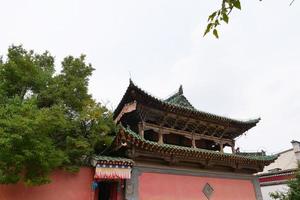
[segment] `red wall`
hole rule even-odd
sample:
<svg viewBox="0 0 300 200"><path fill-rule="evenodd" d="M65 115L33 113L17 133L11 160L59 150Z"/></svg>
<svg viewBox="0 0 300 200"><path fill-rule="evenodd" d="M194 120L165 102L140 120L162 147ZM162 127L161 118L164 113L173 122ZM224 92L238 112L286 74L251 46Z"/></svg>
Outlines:
<svg viewBox="0 0 300 200"><path fill-rule="evenodd" d="M75 174L68 173L63 171L57 171L52 174L52 182L49 184L40 186L32 187L27 187L22 184L12 185L0 185L0 199L3 200L93 200L93 192L91 188L91 184L93 180L94 168L82 168L79 172Z"/></svg>
<svg viewBox="0 0 300 200"><path fill-rule="evenodd" d="M143 173L139 178L139 200L208 200L202 192L202 190L206 183L208 183L213 187L214 191L210 199L211 200L256 200L256 197L254 187L250 180L240 180L234 179L216 178L202 177L190 176L176 175L153 173Z"/></svg>

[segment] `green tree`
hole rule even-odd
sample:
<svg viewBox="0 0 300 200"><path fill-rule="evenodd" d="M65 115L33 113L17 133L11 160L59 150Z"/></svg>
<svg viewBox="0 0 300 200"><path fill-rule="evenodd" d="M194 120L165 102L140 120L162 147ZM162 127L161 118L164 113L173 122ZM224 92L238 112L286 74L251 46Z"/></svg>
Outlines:
<svg viewBox="0 0 300 200"><path fill-rule="evenodd" d="M300 163L297 171L295 178L289 181L287 185L288 185L288 190L286 191L278 191L271 193L270 194L271 198L281 200L295 200L300 199Z"/></svg>
<svg viewBox="0 0 300 200"><path fill-rule="evenodd" d="M78 58L68 56L63 60L61 73L55 73L54 58L47 52L38 55L32 51L27 51L21 46L11 46L8 50L7 59L0 58L0 174L0 183L11 183L24 182L30 185L37 185L50 182L49 175L54 169L60 168L72 171L77 171L81 165L87 164L91 156L102 151L111 141L117 129L112 119L112 114L105 106L96 102L88 92L89 78L94 70L91 65L86 63L83 55Z"/></svg>

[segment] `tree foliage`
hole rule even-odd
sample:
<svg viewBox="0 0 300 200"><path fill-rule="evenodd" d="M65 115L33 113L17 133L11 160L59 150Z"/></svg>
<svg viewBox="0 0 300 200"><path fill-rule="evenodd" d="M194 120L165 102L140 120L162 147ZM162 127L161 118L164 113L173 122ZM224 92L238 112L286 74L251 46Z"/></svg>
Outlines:
<svg viewBox="0 0 300 200"><path fill-rule="evenodd" d="M54 169L61 168L72 171L77 171L78 167L87 163L91 155L101 152L110 142L117 128L113 122L111 113L105 106L96 102L88 92L89 78L94 70L91 65L86 63L84 54L78 58L69 56L64 59L61 64L62 69L60 73L55 73L54 58L49 52L39 54L26 50L21 46L11 46L8 50L7 59L0 58L0 175L0 183L11 183L24 182L30 185L37 185L50 182L49 175Z"/></svg>
<svg viewBox="0 0 300 200"><path fill-rule="evenodd" d="M208 22L204 35L204 37L207 33L212 32L215 37L218 38L219 38L218 30L218 26L220 25L222 21L228 24L229 22L229 14L233 11L231 10L237 9L241 10L241 5L240 0L222 0L222 3L221 8L216 11L213 12L208 18Z"/></svg>
<svg viewBox="0 0 300 200"><path fill-rule="evenodd" d="M222 0L221 7L221 8L214 12L208 17L208 21L204 34L204 36L210 32L212 32L215 37L218 38L219 38L218 30L218 26L222 24L221 23L222 21L226 23L227 25L229 22L229 14L235 9L241 10L241 5L240 0ZM296 0L291 0L290 5L289 3L290 7L294 2ZM261 1L263 0L259 0Z"/></svg>
<svg viewBox="0 0 300 200"><path fill-rule="evenodd" d="M286 191L278 191L271 193L270 194L271 198L281 200L295 200L300 199L300 163L299 163L295 178L289 181L287 185L288 185L288 190Z"/></svg>

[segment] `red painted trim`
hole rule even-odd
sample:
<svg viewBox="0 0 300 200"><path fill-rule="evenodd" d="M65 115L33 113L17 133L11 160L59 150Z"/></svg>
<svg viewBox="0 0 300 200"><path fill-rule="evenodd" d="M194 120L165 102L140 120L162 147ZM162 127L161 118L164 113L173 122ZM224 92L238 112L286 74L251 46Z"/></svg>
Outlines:
<svg viewBox="0 0 300 200"><path fill-rule="evenodd" d="M266 177L261 177L259 178L259 182L262 183L276 181L289 180L293 178L295 176L291 174L286 175L284 174L282 175L278 175Z"/></svg>

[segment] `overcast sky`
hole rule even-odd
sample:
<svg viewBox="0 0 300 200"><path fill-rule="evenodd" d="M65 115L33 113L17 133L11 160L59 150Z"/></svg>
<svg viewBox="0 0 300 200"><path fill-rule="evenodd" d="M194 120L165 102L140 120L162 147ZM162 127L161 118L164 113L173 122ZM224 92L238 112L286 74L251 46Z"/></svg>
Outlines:
<svg viewBox="0 0 300 200"><path fill-rule="evenodd" d="M210 1L196 0L113 0L109 1L97 0L66 0L0 0L0 55L6 54L7 47L12 44L23 44L25 48L41 52L48 50L56 57L58 66L63 57L70 55L78 56L82 53L86 54L88 60L96 70L91 78L90 91L97 100L106 103L113 108L117 106L129 83L130 73L134 82L145 90L158 97L165 98L178 89L179 85L183 85L185 95L195 107L201 110L237 119L262 118L258 125L239 138L237 143L241 150L255 151L263 149L270 153L275 153L291 147L290 140L300 140L300 26L300 2L296 0L290 8L288 0L242 0L242 11L234 11L231 16L229 25L221 25L220 30L220 39L216 40L211 36L202 38L208 15L219 7L221 0Z"/></svg>

